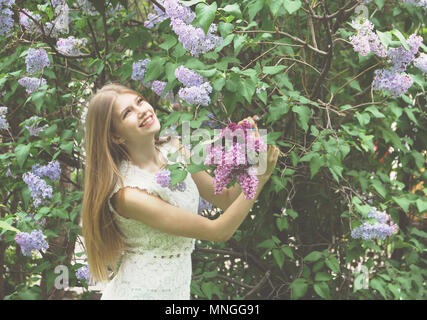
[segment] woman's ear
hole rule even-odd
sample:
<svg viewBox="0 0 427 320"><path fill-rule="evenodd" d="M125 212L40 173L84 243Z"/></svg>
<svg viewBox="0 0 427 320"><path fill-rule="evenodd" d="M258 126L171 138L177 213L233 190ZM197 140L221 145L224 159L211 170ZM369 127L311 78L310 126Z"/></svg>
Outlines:
<svg viewBox="0 0 427 320"><path fill-rule="evenodd" d="M112 139L113 143L118 144L123 144L125 141L125 139L121 137L115 136L117 135L112 135Z"/></svg>

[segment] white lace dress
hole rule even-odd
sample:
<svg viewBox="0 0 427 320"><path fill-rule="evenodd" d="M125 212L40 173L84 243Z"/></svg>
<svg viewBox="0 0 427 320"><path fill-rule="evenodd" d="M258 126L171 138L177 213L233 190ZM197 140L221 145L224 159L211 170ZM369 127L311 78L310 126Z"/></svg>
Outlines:
<svg viewBox="0 0 427 320"><path fill-rule="evenodd" d="M194 249L195 239L168 234L152 228L136 220L123 217L116 212L110 202L111 197L121 188L119 181L107 202L121 231L126 237L126 241L130 246L123 255L118 273L106 286L100 300L114 299L165 300L189 300L192 269L191 254ZM187 189L173 191L168 188L161 187L156 181L155 175L136 166L127 161L122 161L120 170L124 178L124 186L139 188L159 197L171 204L197 214L199 201L199 192L189 172L184 181ZM172 144L169 142L158 147L166 159L169 152L176 150ZM170 159L168 163L177 163ZM176 161L182 161L181 156Z"/></svg>

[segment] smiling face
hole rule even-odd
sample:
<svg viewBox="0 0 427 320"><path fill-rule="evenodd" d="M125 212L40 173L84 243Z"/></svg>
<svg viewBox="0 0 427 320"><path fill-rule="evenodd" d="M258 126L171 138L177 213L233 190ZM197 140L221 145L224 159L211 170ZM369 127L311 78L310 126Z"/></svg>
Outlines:
<svg viewBox="0 0 427 320"><path fill-rule="evenodd" d="M118 96L113 111L113 126L115 135L123 139L126 145L138 144L142 137L152 138L154 134L160 130L160 123L156 116L153 108L143 97L130 93L123 93Z"/></svg>

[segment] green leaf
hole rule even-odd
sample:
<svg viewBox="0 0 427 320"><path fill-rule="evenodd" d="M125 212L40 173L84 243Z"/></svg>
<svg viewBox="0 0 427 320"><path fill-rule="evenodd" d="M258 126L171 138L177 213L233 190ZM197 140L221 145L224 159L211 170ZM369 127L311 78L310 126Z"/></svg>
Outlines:
<svg viewBox="0 0 427 320"><path fill-rule="evenodd" d="M223 8L218 9L234 16L241 19L242 15L239 5L236 3L228 5L227 5Z"/></svg>
<svg viewBox="0 0 427 320"><path fill-rule="evenodd" d="M400 42L406 50L410 51L410 48L405 38L399 30L395 29L390 31L392 32L391 33L397 37L400 41Z"/></svg>
<svg viewBox="0 0 427 320"><path fill-rule="evenodd" d="M310 179L312 179L316 174L320 168L321 167L325 164L323 158L321 158L319 154L316 153L315 152L310 160L310 170L311 174Z"/></svg>
<svg viewBox="0 0 427 320"><path fill-rule="evenodd" d="M308 262L313 262L318 260L322 257L322 253L318 251L314 251L310 253L302 260Z"/></svg>
<svg viewBox="0 0 427 320"><path fill-rule="evenodd" d="M8 231L21 232L20 230L10 225L5 221L0 221L0 229L8 230Z"/></svg>
<svg viewBox="0 0 427 320"><path fill-rule="evenodd" d="M252 21L255 16L264 6L265 0L253 0L247 7L248 12L249 16L249 19Z"/></svg>
<svg viewBox="0 0 427 320"><path fill-rule="evenodd" d="M315 281L328 281L332 279L334 277L326 272L317 272L315 275Z"/></svg>
<svg viewBox="0 0 427 320"><path fill-rule="evenodd" d="M280 98L275 98L270 106L268 106L269 111L267 121L268 123L277 121L279 119L285 114L288 113L288 112L290 108L290 104L286 102L285 98L283 97L278 97Z"/></svg>
<svg viewBox="0 0 427 320"><path fill-rule="evenodd" d="M285 8L289 13L289 14L293 14L295 12L300 9L301 5L302 5L300 0L290 1L292 0L287 0L282 2Z"/></svg>
<svg viewBox="0 0 427 320"><path fill-rule="evenodd" d="M325 261L325 262L329 269L331 269L333 272L338 273L339 271L339 262L337 258L333 256L329 256Z"/></svg>
<svg viewBox="0 0 427 320"><path fill-rule="evenodd" d="M277 249L273 249L272 253L275 260L280 269L282 269L284 263L285 257L282 251Z"/></svg>
<svg viewBox="0 0 427 320"><path fill-rule="evenodd" d="M26 145L20 144L15 149L15 153L14 151L17 161L17 162L20 168L22 168L25 161L28 156L30 149L30 144Z"/></svg>
<svg viewBox="0 0 427 320"><path fill-rule="evenodd" d="M278 73L282 71L286 68L286 66L280 65L276 66L265 66L262 71L264 74L268 74L273 75Z"/></svg>
<svg viewBox="0 0 427 320"><path fill-rule="evenodd" d="M164 41L163 43L159 45L159 47L165 50L168 50L174 46L177 42L177 40L175 36L169 35L165 35L164 37Z"/></svg>
<svg viewBox="0 0 427 320"><path fill-rule="evenodd" d="M331 299L329 286L328 286L326 282L321 282L319 283L315 283L313 287L314 287L314 291L321 297L325 299Z"/></svg>
<svg viewBox="0 0 427 320"><path fill-rule="evenodd" d="M306 132L307 132L308 126L308 122L311 117L312 113L311 114L311 109L306 106L293 106L292 110L293 112L298 114L297 122L300 127Z"/></svg>
<svg viewBox="0 0 427 320"><path fill-rule="evenodd" d="M234 56L237 56L241 50L242 49L247 37L246 35L243 36L239 35L234 37Z"/></svg>
<svg viewBox="0 0 427 320"><path fill-rule="evenodd" d="M65 151L67 153L71 155L72 154L72 150L74 145L74 141L66 141L62 143L61 142L60 149L61 149Z"/></svg>
<svg viewBox="0 0 427 320"><path fill-rule="evenodd" d="M208 5L204 3L199 3L195 8L197 19L200 25L206 34L208 32L209 28L213 21L214 20L217 9L217 4L218 3L214 2L210 5Z"/></svg>
<svg viewBox="0 0 427 320"><path fill-rule="evenodd" d="M405 198L401 198L393 197L392 198L407 214L409 207L411 203L411 201Z"/></svg>
<svg viewBox="0 0 427 320"><path fill-rule="evenodd" d="M387 190L386 189L379 180L372 180L372 185L379 194L384 198L385 198L387 194Z"/></svg>
<svg viewBox="0 0 427 320"><path fill-rule="evenodd" d="M426 201L422 199L418 199L415 201L418 211L419 209L419 213L422 213L427 210L427 201Z"/></svg>
<svg viewBox="0 0 427 320"><path fill-rule="evenodd" d="M380 292L380 294L385 298L383 299L387 299L387 297L383 284L385 283L381 280L377 279L371 279L373 280L369 281L369 286L374 289Z"/></svg>
<svg viewBox="0 0 427 320"><path fill-rule="evenodd" d="M299 279L295 279L289 287L292 291L291 297L294 301L303 297L307 291L308 287L306 280L303 278L297 278Z"/></svg>
<svg viewBox="0 0 427 320"><path fill-rule="evenodd" d="M385 115L380 112L375 106L370 106L366 108L365 111L367 111L371 112L374 116L374 117L379 118L385 118Z"/></svg>
<svg viewBox="0 0 427 320"><path fill-rule="evenodd" d="M254 94L256 89L256 85L254 81L250 78L246 78L248 79L241 79L243 80L239 82L239 93L245 98L248 103L250 103L253 95Z"/></svg>
<svg viewBox="0 0 427 320"><path fill-rule="evenodd" d="M293 260L295 259L294 255L293 254L292 248L288 246L283 246L282 249L283 253L287 256Z"/></svg>
<svg viewBox="0 0 427 320"><path fill-rule="evenodd" d="M145 81L149 81L158 80L160 76L163 72L165 63L166 62L164 58L158 57L154 57L146 66L146 70L144 79Z"/></svg>

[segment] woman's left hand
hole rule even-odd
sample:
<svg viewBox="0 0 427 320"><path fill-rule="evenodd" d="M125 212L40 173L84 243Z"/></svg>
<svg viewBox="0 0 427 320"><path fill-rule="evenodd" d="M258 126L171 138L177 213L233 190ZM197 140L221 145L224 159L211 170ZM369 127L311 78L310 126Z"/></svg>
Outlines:
<svg viewBox="0 0 427 320"><path fill-rule="evenodd" d="M238 122L238 125L241 124L246 121L251 125L251 131L253 131L255 136L256 137L260 137L258 129L256 122L257 121L259 120L259 116L256 115L252 117L248 117Z"/></svg>

